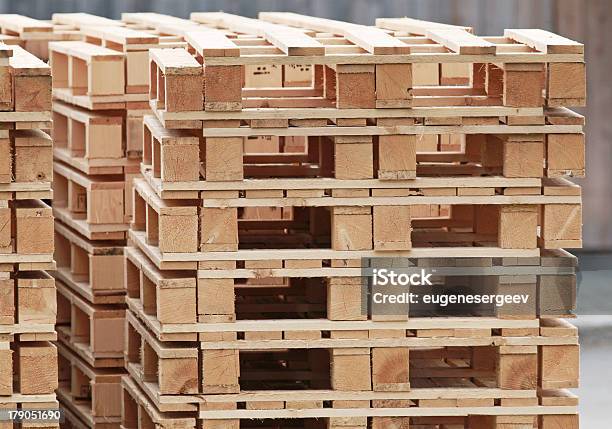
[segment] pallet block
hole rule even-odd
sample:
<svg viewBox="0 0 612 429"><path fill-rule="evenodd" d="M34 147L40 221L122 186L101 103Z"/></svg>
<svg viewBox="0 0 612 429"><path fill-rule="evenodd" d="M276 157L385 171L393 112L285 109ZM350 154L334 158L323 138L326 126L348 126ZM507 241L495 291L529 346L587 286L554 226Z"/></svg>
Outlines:
<svg viewBox="0 0 612 429"><path fill-rule="evenodd" d="M132 224L132 230L146 230L147 242L152 245L158 246L161 252L192 252L198 250L198 208L194 206L182 206L168 205L147 188L140 185L141 181L136 178L134 192L134 212Z"/></svg>
<svg viewBox="0 0 612 429"><path fill-rule="evenodd" d="M45 272L39 272L34 271L19 273L16 283L17 287L17 323L24 324L54 324L55 322L57 309L55 299L55 280Z"/></svg>
<svg viewBox="0 0 612 429"><path fill-rule="evenodd" d="M54 325L56 316L56 309L54 280L45 271L26 271L13 274L5 273L0 280L2 291L0 295L0 325L8 325L19 324L23 326L28 326L30 330L38 325L41 335L48 330L45 326Z"/></svg>
<svg viewBox="0 0 612 429"><path fill-rule="evenodd" d="M14 238L14 252L20 254L38 254L53 253L54 248L53 241L53 219L51 208L41 201L37 200L23 200L19 201L15 201L13 205Z"/></svg>
<svg viewBox="0 0 612 429"><path fill-rule="evenodd" d="M0 183L9 183L13 182L20 183L45 182L51 182L52 172L52 140L48 135L39 130L15 130L13 131L3 131L5 135L0 138L0 155L2 155L0 163Z"/></svg>
<svg viewBox="0 0 612 429"><path fill-rule="evenodd" d="M585 173L585 138L584 134L569 134L565 135L549 134L546 141L547 159L547 173L548 177L572 176L573 177L584 177Z"/></svg>
<svg viewBox="0 0 612 429"><path fill-rule="evenodd" d="M165 130L155 118L150 116L145 116L143 120L143 164L152 165L154 177L159 177L163 182L198 181L200 176L200 139L189 132L183 132L179 130Z"/></svg>
<svg viewBox="0 0 612 429"><path fill-rule="evenodd" d="M335 177L338 179L364 179L373 178L373 161L372 138L367 136L362 137L336 137L334 140L335 162Z"/></svg>
<svg viewBox="0 0 612 429"><path fill-rule="evenodd" d="M198 350L194 348L186 348L179 350L168 346L149 335L144 327L134 320L129 311L127 317L128 322L126 336L126 367L131 375L143 381L155 384L159 392L163 394L190 394L199 392Z"/></svg>
<svg viewBox="0 0 612 429"><path fill-rule="evenodd" d="M377 64L375 68L376 80L376 108L393 108L410 107L411 103L413 85L414 85L412 73L413 64Z"/></svg>
<svg viewBox="0 0 612 429"><path fill-rule="evenodd" d="M2 347L0 349L0 369L3 369L0 372L0 394L4 396L10 396L13 392L13 350L10 349L8 344L2 344Z"/></svg>
<svg viewBox="0 0 612 429"><path fill-rule="evenodd" d="M196 300L196 293L197 279L189 277L187 273L175 272L162 272L156 269L142 253L136 249L129 247L126 250L125 268L125 288L128 292L128 297L140 299L142 303L142 308L145 313L153 316L161 323L193 323L197 322L199 300ZM217 292L212 292L211 296L222 295ZM213 304L203 300L202 305ZM231 291L233 299L233 282Z"/></svg>
<svg viewBox="0 0 612 429"><path fill-rule="evenodd" d="M12 81L12 85L3 84L4 88L2 92L7 95L1 98L8 98L8 91L12 91L12 98L7 108L2 110L13 110L16 112L47 112L51 110L51 70L48 65L20 47L11 46L12 54L9 61L11 70Z"/></svg>
<svg viewBox="0 0 612 429"><path fill-rule="evenodd" d="M505 106L518 107L538 107L544 104L544 93L545 81L544 64L539 64L504 64L502 69L504 82L503 89L503 102Z"/></svg>
<svg viewBox="0 0 612 429"><path fill-rule="evenodd" d="M14 165L13 169L14 179L15 182L50 182L52 177L52 140L47 134L39 130L16 130L11 132L11 143L13 147L13 161Z"/></svg>
<svg viewBox="0 0 612 429"><path fill-rule="evenodd" d="M18 344L14 356L14 368L16 375L16 391L24 395L39 394L48 394L53 393L58 386L57 349L54 345L48 342L28 342Z"/></svg>
<svg viewBox="0 0 612 429"><path fill-rule="evenodd" d="M554 63L547 66L547 104L550 106L582 106L586 105L586 68L584 63Z"/></svg>
<svg viewBox="0 0 612 429"><path fill-rule="evenodd" d="M196 418L192 415L186 414L181 416L176 413L161 413L136 383L128 376L123 376L121 384L122 387L121 392L121 423L122 427L132 429L144 429L154 426L166 429L177 428L187 429L196 427Z"/></svg>
<svg viewBox="0 0 612 429"><path fill-rule="evenodd" d="M150 88L149 99L155 102L156 108L172 112L176 112L203 109L203 67L183 49L151 49L150 54Z"/></svg>
<svg viewBox="0 0 612 429"><path fill-rule="evenodd" d="M545 246L548 248L560 248L581 245L582 209L581 205L577 204L564 204L553 206L544 206L542 213L542 231L541 236Z"/></svg>

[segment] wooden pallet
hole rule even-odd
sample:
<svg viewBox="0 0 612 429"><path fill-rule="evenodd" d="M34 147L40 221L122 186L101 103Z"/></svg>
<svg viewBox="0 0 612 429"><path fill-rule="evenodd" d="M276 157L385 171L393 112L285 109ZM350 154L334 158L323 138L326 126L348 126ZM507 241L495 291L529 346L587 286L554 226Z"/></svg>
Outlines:
<svg viewBox="0 0 612 429"><path fill-rule="evenodd" d="M51 42L49 46L53 73L53 96L65 102L89 109L142 109L146 107L142 93L126 93L125 76L125 54L121 52L88 43L77 41L70 41L66 42ZM106 79L110 75L116 79Z"/></svg>
<svg viewBox="0 0 612 429"><path fill-rule="evenodd" d="M438 177L498 175L509 178L539 178L543 177L584 176L584 135L582 131L583 118L572 115L570 121L575 125L548 125L521 127L504 125L400 126L412 135L388 135L397 131L397 127L351 127L351 134L373 132L382 135L344 135L346 128L327 126L325 121L310 121L305 128L296 127L265 129L243 128L204 128L204 140L191 130L167 130L153 117L146 116L143 152L143 164L153 170L154 177L160 178L162 186L170 185L185 190L200 190L203 182L235 181L247 179L274 178L314 178L403 180L427 177ZM424 153L416 147L424 132L433 132L432 136L450 135L457 138L459 150L450 151L439 145ZM284 145L292 139L301 139L305 144L296 151L286 153L263 150L257 154L257 144L250 142L249 137L264 137L262 149L267 141L276 138ZM500 131L504 133L524 132L533 134L495 134ZM247 143L252 143L251 153L247 152ZM222 163L226 169L218 168ZM320 135L336 133L340 135Z"/></svg>
<svg viewBox="0 0 612 429"><path fill-rule="evenodd" d="M58 281L57 286L58 319L56 328L61 343L71 350L91 366L98 368L123 367L123 358L125 311L121 306L112 305L91 304L80 297L64 284Z"/></svg>
<svg viewBox="0 0 612 429"><path fill-rule="evenodd" d="M124 238L130 219L130 201L131 186L123 175L86 175L59 162L53 164L54 176L53 184L54 194L54 203L53 208L54 216L90 240L120 240Z"/></svg>
<svg viewBox="0 0 612 429"><path fill-rule="evenodd" d="M515 328L503 328L498 331L481 327L469 329L415 329L407 337L405 331L381 327L381 331L330 331L330 338L319 338L311 330L292 334L261 330L242 333L243 339L231 340L229 332L208 335L208 340L200 343L159 342L136 317L128 311L127 364L128 372L162 410L194 410L195 404L209 404L209 397L203 398L197 393L212 395L234 393L269 386L283 390L292 385L321 394L320 400L343 399L333 396L347 392L417 392L422 388L435 386L461 388L482 386L532 392L530 396L536 398L535 386L560 388L576 386L578 373L568 374L567 369L575 365L560 367L560 361L577 363L578 349L575 328L557 321L550 321L538 328ZM457 384L452 378L467 378L475 380L476 384L469 383ZM245 418L263 416L246 413ZM228 397L217 402L232 402ZM325 386L331 390L324 395Z"/></svg>
<svg viewBox="0 0 612 429"><path fill-rule="evenodd" d="M126 136L135 131L127 129L128 122L124 112L119 111L105 112L89 111L57 101L53 104L54 126L54 154L55 158L87 174L124 174L124 168L128 172L137 165L135 157L140 151L130 154L125 141ZM134 126L138 123L130 123L130 126Z"/></svg>
<svg viewBox="0 0 612 429"><path fill-rule="evenodd" d="M203 200L161 200L145 182L137 178L134 182L134 211L130 237L155 262L186 262L184 269L193 269L195 261L215 260L306 259L345 259L376 256L397 256L432 257L440 254L426 252L433 247L445 247L447 256L538 256L538 239L542 248L580 247L580 195L573 195L579 188L562 184L541 195L511 196L493 195L494 190L488 195L457 195L455 189L435 189L429 192L411 194L409 189L374 189L370 197L368 191L351 190L339 196L326 196L323 191L308 190L285 197L283 191L258 190L246 193L246 198L239 198L238 191L207 191ZM295 207L291 220L251 220L238 215L240 208L249 206L270 207ZM443 204L459 207L449 219L411 219L412 205ZM538 223L542 226L541 236L536 235ZM390 217L394 219L393 227L387 222ZM543 220L538 222L539 211Z"/></svg>
<svg viewBox="0 0 612 429"><path fill-rule="evenodd" d="M251 88L268 88L279 87L308 86L311 80L313 66L309 64L292 64L285 67L277 65L244 65L244 86ZM190 31L200 31L206 28L192 21L156 13L122 13L122 20L128 27L143 30L158 35L161 41L167 43L185 42L185 35Z"/></svg>
<svg viewBox="0 0 612 429"><path fill-rule="evenodd" d="M45 341L33 341L27 342L23 341L18 343L0 342L0 376L2 380L0 384L1 395L10 395L17 393L24 395L52 395L57 387L58 372L57 367L57 349L52 343Z"/></svg>
<svg viewBox="0 0 612 429"><path fill-rule="evenodd" d="M526 401L514 392L484 388L474 389L469 393L464 390L460 399L454 399L455 389L433 389L420 389L418 393L408 392L395 395L406 399L392 401L387 399L395 394L355 392L343 396L347 399L334 401L333 406L323 404L318 393L297 391L287 392L247 392L235 395L209 395L208 409L199 414L246 414L248 410L232 410L224 404L220 404L215 400L231 396L248 401L252 398L254 402L248 404L260 408L268 407L266 411L261 410L262 419L238 419L202 420L201 424L211 427L238 428L272 428L289 427L315 429L346 427L349 422L352 428L371 428L376 429L405 427L409 424L420 429L434 429L444 425L450 428L475 429L504 429L504 424L513 423L522 429L527 427L527 421L533 424L533 418L515 415L521 401ZM194 428L196 412L160 412L143 391L130 377L123 377L122 382L124 412L122 422L123 428L138 429L154 426L162 428ZM543 413L547 407L551 412L555 406L569 412L578 402L568 391L545 391L541 397L542 406L530 408L533 412L538 407ZM568 429L577 429L577 415L545 415L537 417L541 425L563 422ZM465 417L468 410L474 413L483 412L493 397L499 397L506 407L488 407L490 411L503 413L508 415L493 417L475 416ZM408 409L412 415L437 415L437 417L375 417L369 419L371 426L367 425L367 415L381 415L381 407L387 407L388 416L401 407L404 414ZM311 416L338 413L345 417L294 417L299 413ZM351 401L364 398L359 405L351 407ZM270 417L283 413L287 415L292 414L291 418ZM295 397L295 401L287 400L288 396ZM457 403L459 408L452 408L452 403ZM283 403L282 410L277 408Z"/></svg>
<svg viewBox="0 0 612 429"><path fill-rule="evenodd" d="M18 44L32 54L44 61L48 61L48 43L51 41L68 40L78 40L80 35L61 25L55 25L46 21L34 19L26 16L15 14L0 14L0 29L2 34L1 38L4 43L9 44Z"/></svg>
<svg viewBox="0 0 612 429"><path fill-rule="evenodd" d="M245 268L214 267L218 269L194 271L159 271L138 248L127 247L125 272L128 307L153 323L161 338L172 338L173 334L179 338L195 340L198 332L205 332L209 323L221 323L230 328L233 322L264 320L271 323L309 323L314 326L319 322L324 324L336 320L369 320L399 321L425 315L441 317L450 315L433 309L396 306L393 315L375 308L365 311L362 281L362 268L325 269L314 261L308 261L309 268L271 268L272 263L265 264L261 261L246 264ZM504 311L481 308L478 315L532 319L536 317L573 317L576 303L576 279L572 259L554 258L543 258L545 265L493 266L491 259L483 258L482 267L448 266L429 265L427 260L419 260L413 271L418 273L423 266L435 273L433 282L440 287L471 289L480 293L496 290L500 293L524 293L532 297L532 302L522 307L516 306Z"/></svg>
<svg viewBox="0 0 612 429"><path fill-rule="evenodd" d="M86 41L56 42L49 45L52 69L55 77L53 91L54 97L69 103L93 110L102 109L148 109L145 95L148 91L149 84L148 63L148 49L161 46L166 47L183 46L184 44L161 42L157 36L144 32L117 26L84 25L80 31ZM68 73L78 67L79 73ZM109 74L115 77L108 80Z"/></svg>
<svg viewBox="0 0 612 429"><path fill-rule="evenodd" d="M152 99L157 110L169 112L224 111L253 107L267 107L294 107L379 108L431 106L491 105L517 107L538 107L544 105L583 105L585 96L584 49L580 44L544 31L506 30L504 37L480 38L462 29L441 29L430 23L411 20L411 31L404 30L402 20L384 24L389 30L330 21L320 25L317 19L294 14L262 13L259 21L223 13L194 13L190 18L209 27L187 31L184 36L199 60L206 62L206 72L194 61L177 51L164 53L152 50L152 58L157 67L152 69L151 76L161 75L156 89L152 86ZM312 92L280 91L271 96L243 93L241 66L252 65L316 64L310 80ZM422 68L444 64L434 82L414 82L412 76L424 74ZM176 98L178 87L192 87L189 98ZM567 81L563 78L568 72L573 77ZM353 90L358 85L360 92Z"/></svg>
<svg viewBox="0 0 612 429"><path fill-rule="evenodd" d="M122 281L123 275L123 263L124 245L123 241L89 241L59 221L55 221L55 237L57 268L53 275L73 291L92 304L120 304L124 302L125 289Z"/></svg>
<svg viewBox="0 0 612 429"><path fill-rule="evenodd" d="M88 427L102 429L119 428L121 416L121 378L124 373L122 369L101 369L93 368L81 359L65 346L60 343L58 346L59 379L58 398L62 407L67 409Z"/></svg>
<svg viewBox="0 0 612 429"><path fill-rule="evenodd" d="M146 93L149 89L149 59L148 50L152 48L157 48L161 46L166 48L181 47L187 46L182 42L177 42L165 40L157 35L142 31L118 26L91 26L87 27L82 27L81 31L85 37L85 42L106 47L117 51L124 52L126 57L126 93Z"/></svg>

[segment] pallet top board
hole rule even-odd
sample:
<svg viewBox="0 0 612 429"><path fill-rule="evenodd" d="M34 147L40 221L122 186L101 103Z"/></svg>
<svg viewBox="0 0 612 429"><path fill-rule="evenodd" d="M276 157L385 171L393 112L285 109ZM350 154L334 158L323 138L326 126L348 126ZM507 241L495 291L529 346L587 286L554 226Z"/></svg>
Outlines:
<svg viewBox="0 0 612 429"><path fill-rule="evenodd" d="M371 54L410 54L410 47L403 42L393 37L386 32L376 27L355 24L346 22L314 17L288 12L261 12L259 15L260 20L298 27L311 29L319 32L337 34L341 35L356 45L361 47Z"/></svg>
<svg viewBox="0 0 612 429"><path fill-rule="evenodd" d="M192 31L185 32L185 39L190 46L201 56L205 58L212 57L238 57L240 54L240 49L234 42L221 32L215 30L211 30L204 28Z"/></svg>
<svg viewBox="0 0 612 429"><path fill-rule="evenodd" d="M256 261L274 259L285 260L329 260L352 259L380 257L380 253L372 250L360 251L339 251L328 249L277 249L243 250L232 252L214 251L190 253L161 253L158 247L147 244L144 231L129 230L129 237L154 263L158 268L163 270L170 269L193 270L197 269L198 262L209 261ZM540 249L505 249L498 247L482 247L444 247L445 254L449 257L465 258L490 256L497 257L540 257ZM431 258L439 256L441 248L424 248L414 248L409 251L401 251L385 252L385 257L404 257Z"/></svg>
<svg viewBox="0 0 612 429"><path fill-rule="evenodd" d="M172 49L152 49L149 51L151 60L155 62L164 74L171 75L195 75L202 74L202 65L197 62L194 57L189 54L186 50L179 48L174 48Z"/></svg>
<svg viewBox="0 0 612 429"><path fill-rule="evenodd" d="M34 76L47 75L51 75L51 70L49 65L19 46L11 46L12 54L10 56L9 63L13 70L13 74L23 76L29 75ZM1 48L0 52L2 52Z"/></svg>
<svg viewBox="0 0 612 429"><path fill-rule="evenodd" d="M428 30L426 36L432 40L443 45L452 51L461 54L469 55L490 54L496 54L496 45L486 40L480 38L466 31L458 29L436 28L437 29Z"/></svg>
<svg viewBox="0 0 612 429"><path fill-rule="evenodd" d="M521 108L497 106L425 106L419 107L386 109L380 108L364 109L360 108L340 109L329 107L246 107L239 111L229 111L217 112L204 110L172 112L157 108L156 100L149 100L149 105L162 124L168 128L202 128L202 124L195 124L194 121L236 120L267 119L332 119L341 118L345 119L356 118L426 118L471 117L495 117L506 116L511 117L522 116L526 117L543 116L545 111L540 107L532 108ZM237 131L228 129L224 131L229 133ZM359 127L364 132L368 127ZM556 116L562 116L559 112ZM189 121L182 124L181 121Z"/></svg>
<svg viewBox="0 0 612 429"><path fill-rule="evenodd" d="M143 123L146 124L147 128L151 133L153 137L160 141L161 144L170 144L187 141L188 143L198 144L199 139L196 132L190 130L170 129L163 127L161 123L152 115L144 115L143 119Z"/></svg>
<svg viewBox="0 0 612 429"><path fill-rule="evenodd" d="M52 334L55 332L55 328L53 324L22 323L9 324L11 325L0 324L0 336L6 335L27 334Z"/></svg>
<svg viewBox="0 0 612 429"><path fill-rule="evenodd" d="M92 110L121 110L125 109L142 110L146 110L148 94L136 94L106 95L74 95L69 88L53 88L52 92L54 99L58 99L67 103L87 109ZM0 112L0 117L2 116L2 112Z"/></svg>
<svg viewBox="0 0 612 429"><path fill-rule="evenodd" d="M539 29L505 29L504 36L531 47L536 50L546 53L553 54L584 54L584 45L569 39L547 31Z"/></svg>
<svg viewBox="0 0 612 429"><path fill-rule="evenodd" d="M0 34L0 42L1 44L12 45L18 45L22 43L22 39L20 37L16 36L8 35L4 34Z"/></svg>
<svg viewBox="0 0 612 429"><path fill-rule="evenodd" d="M108 27L93 26L82 29L81 31L85 36L92 37L112 42L123 45L124 49L128 49L128 45L159 45L159 36L146 32L123 27L114 26Z"/></svg>
<svg viewBox="0 0 612 429"><path fill-rule="evenodd" d="M408 34L425 36L429 30L436 29L450 29L466 31L473 34L473 28L471 27L453 25L404 17L402 18L377 18L375 22L376 26L379 28L390 30L398 32L403 32Z"/></svg>
<svg viewBox="0 0 612 429"><path fill-rule="evenodd" d="M89 62L103 60L122 60L126 57L124 54L104 47L89 43L78 41L62 41L58 42L49 42L49 50L76 57Z"/></svg>
<svg viewBox="0 0 612 429"><path fill-rule="evenodd" d="M197 23L186 19L178 18L173 16L156 13L146 12L141 13L122 13L122 21L128 24L150 28L162 34L168 34L181 35L185 31L189 31L197 27L199 27Z"/></svg>
<svg viewBox="0 0 612 429"><path fill-rule="evenodd" d="M0 28L15 33L24 40L30 40L40 38L44 39L48 38L50 33L54 32L54 26L49 22L31 18L26 16L15 14L0 14Z"/></svg>
<svg viewBox="0 0 612 429"><path fill-rule="evenodd" d="M160 342L161 349L170 356L174 350L186 355L193 353L189 342L189 348L181 347L160 338L163 334L174 334L234 332L264 332L347 331L351 333L358 331L403 330L405 336L393 338L365 337L348 335L342 338L290 339L290 335L283 335L278 340L240 339L220 341L201 341L200 349L244 349L249 350L262 349L289 348L400 347L492 346L574 345L578 343L578 329L565 319L513 319L478 317L413 317L403 321L374 321L370 320L354 321L342 321L323 319L287 319L241 320L229 322L207 322L191 324L167 324L161 325L155 317L144 313L141 302L130 297L126 301L130 310L126 314L126 319L146 337ZM504 329L538 329L538 335L508 336L498 333ZM470 337L463 336L462 330L485 329L488 335ZM445 331L438 336L434 337L413 335L413 331L428 331L433 329Z"/></svg>
<svg viewBox="0 0 612 429"><path fill-rule="evenodd" d="M157 108L156 100L149 100L150 107L161 123L167 128L204 128L204 134L213 135L263 135L267 132L281 133L285 135L305 135L311 132L321 135L335 135L332 124L315 129L294 126L289 122L287 128L268 129L258 129L245 126L216 129L196 121L272 119L286 119L290 121L295 119L328 119L333 122L338 118L414 118L422 124L426 119L455 117L461 119L461 133L466 132L471 126L475 133L482 132L488 127L496 127L495 133L505 133L504 129L509 133L543 133L549 125L556 126L554 132L580 133L585 121L583 116L565 107L544 109L540 107L526 108L495 106L416 106L411 108L377 109L339 109L331 107L247 107L250 103L249 98L245 98L243 110L218 112L201 110L197 111L170 112ZM358 127L342 127L346 133L377 135L386 134L383 126L360 126ZM544 119L540 125L516 125L506 126L507 118L513 117L540 117ZM416 125L388 125L389 130L410 129L410 133L432 130L440 125ZM499 125L478 125L473 118L495 118L499 118ZM413 100L413 104L426 104L426 102L420 103L418 97ZM270 103L272 99L263 97L264 103ZM561 125L574 126L564 130ZM451 128L439 132L454 132ZM298 99L293 97L294 105ZM418 131L413 127L421 127ZM285 92L292 89L284 88Z"/></svg>
<svg viewBox="0 0 612 429"><path fill-rule="evenodd" d="M493 406L489 407L469 406L458 407L454 406L427 406L400 408L339 408L283 409L267 409L264 404L260 409L252 408L249 403L250 408L217 411L213 410L204 410L199 413L200 418L213 421L221 421L229 419L284 419L307 418L313 419L332 418L348 419L353 418L380 417L398 418L405 417L425 417L429 419L433 417L464 417L480 415L495 416L528 416L551 415L560 416L578 414L578 406L566 406L544 405L517 407L509 406ZM292 393L288 392L283 396L287 398Z"/></svg>
<svg viewBox="0 0 612 429"><path fill-rule="evenodd" d="M439 177L418 177L414 179L388 181L376 179L346 179L324 178L269 178L245 179L238 181L222 181L218 182L201 180L196 182L164 182L152 176L150 168L141 164L141 173L148 184L160 198L183 198L192 199L198 197L192 195L185 197L179 196L181 192L194 191L238 191L261 190L280 190L284 191L297 190L368 189L411 189L415 191L424 189L449 188L465 189L470 188L541 188L541 194L548 196L565 196L563 203L578 200L581 194L580 187L563 178L554 179L546 178L510 178L499 176L483 176L467 177L463 176ZM519 201L523 197L517 196L511 201ZM178 192L177 196L172 196L172 192ZM246 204L245 198L241 198L242 202ZM279 202L274 199L267 202ZM541 198L532 194L532 197ZM349 199L344 200L349 204Z"/></svg>
<svg viewBox="0 0 612 429"><path fill-rule="evenodd" d="M235 32L255 35L264 38L287 55L292 56L319 56L325 54L325 48L316 40L308 36L304 31L292 27L262 21L221 12L209 12L205 13L192 13L190 18L194 21L216 27L228 29Z"/></svg>
<svg viewBox="0 0 612 429"><path fill-rule="evenodd" d="M71 25L78 28L89 26L122 26L125 24L120 21L118 21L107 18L86 13L54 13L52 16L52 22L55 24L62 24Z"/></svg>
<svg viewBox="0 0 612 429"><path fill-rule="evenodd" d="M203 25L190 28L197 31L204 26L219 30L240 47L240 57L219 56L209 59L208 65L228 65L295 64L298 59L300 64L378 64L413 63L497 63L584 62L583 45L541 30L508 30L503 37L480 37L473 34L470 27L453 26L405 18L394 19L386 18L377 20L378 27L361 25L289 13L261 12L258 20L224 13L211 12L207 13L192 13L191 19ZM169 34L184 35L186 30L180 28L181 23L175 23L176 18L153 14L124 14L124 20L158 28L164 21L169 27Z"/></svg>
<svg viewBox="0 0 612 429"><path fill-rule="evenodd" d="M13 51L15 48L15 46L10 46L2 44L0 46L0 59L2 59L9 58L13 56ZM7 60L3 60L3 62L4 63L0 65L5 65L4 62Z"/></svg>

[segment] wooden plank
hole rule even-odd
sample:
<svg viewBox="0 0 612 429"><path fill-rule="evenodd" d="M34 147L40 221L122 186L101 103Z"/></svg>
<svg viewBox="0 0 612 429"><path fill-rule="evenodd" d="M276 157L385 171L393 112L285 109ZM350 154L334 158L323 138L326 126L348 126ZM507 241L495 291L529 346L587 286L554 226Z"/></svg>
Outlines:
<svg viewBox="0 0 612 429"><path fill-rule="evenodd" d="M113 26L105 26L103 27L97 26L83 28L80 32L87 36L110 41L124 45L124 47L130 44L151 44L155 45L159 44L160 37L154 34L129 28Z"/></svg>
<svg viewBox="0 0 612 429"><path fill-rule="evenodd" d="M523 43L541 52L548 54L584 54L584 45L553 33L539 29L505 29L504 36L512 39L518 42Z"/></svg>
<svg viewBox="0 0 612 429"><path fill-rule="evenodd" d="M206 30L190 31L185 33L185 38L189 45L195 49L198 54L206 58L210 56L218 57L222 57L226 56L231 57L236 57L240 55L240 48L222 32L210 29L211 30Z"/></svg>
<svg viewBox="0 0 612 429"><path fill-rule="evenodd" d="M425 36L429 30L461 30L469 33L473 33L473 27L451 25L447 24L429 21L413 19L413 18L404 17L402 18L376 18L376 26L380 28L396 31L408 32L409 34L421 35Z"/></svg>
<svg viewBox="0 0 612 429"><path fill-rule="evenodd" d="M20 35L22 37L26 38L32 33L49 33L53 32L53 25L47 22L16 14L0 14L0 27L4 30L9 30Z"/></svg>
<svg viewBox="0 0 612 429"><path fill-rule="evenodd" d="M463 30L454 28L437 28L435 29L426 31L427 37L445 46L451 50L460 54L472 55L489 54L496 54L496 46L493 44L485 40Z"/></svg>
<svg viewBox="0 0 612 429"><path fill-rule="evenodd" d="M262 20L282 24L311 29L317 31L343 35L345 37L353 43L361 47L372 54L409 54L411 50L409 46L378 28L369 26L360 25L339 21L314 17L287 12L261 12L258 17Z"/></svg>
<svg viewBox="0 0 612 429"><path fill-rule="evenodd" d="M201 23L227 28L232 31L264 37L271 43L276 46L289 56L298 56L321 55L325 55L325 48L316 40L308 36L304 32L294 28L283 25L273 24L253 19L225 13L221 12L199 13L194 12L190 16L192 20Z"/></svg>
<svg viewBox="0 0 612 429"><path fill-rule="evenodd" d="M193 75L198 75L202 74L202 65L197 62L194 57L189 54L185 49L179 48L173 48L169 49L150 49L150 57L158 66L164 74Z"/></svg>
<svg viewBox="0 0 612 429"><path fill-rule="evenodd" d="M92 26L123 26L122 22L99 16L94 15L87 13L53 13L52 18L52 22L56 24L64 24L73 26L79 29L83 27Z"/></svg>

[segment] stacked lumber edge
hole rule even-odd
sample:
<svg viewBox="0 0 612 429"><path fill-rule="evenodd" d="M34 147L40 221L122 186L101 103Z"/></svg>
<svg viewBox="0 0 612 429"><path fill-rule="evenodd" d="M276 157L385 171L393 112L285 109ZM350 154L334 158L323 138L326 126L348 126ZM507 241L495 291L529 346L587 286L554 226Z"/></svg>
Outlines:
<svg viewBox="0 0 612 429"><path fill-rule="evenodd" d="M55 327L56 311L54 279L46 271L54 269L53 218L48 201L51 197L52 163L52 141L47 131L51 126L51 72L49 66L20 47L1 44L0 49L0 409L4 412L21 408L31 409L46 408L57 409L56 390L58 381L57 350L52 342L56 339ZM47 423L44 427L58 427L56 423Z"/></svg>
<svg viewBox="0 0 612 429"><path fill-rule="evenodd" d="M125 13L120 22L84 14L56 14L40 51L48 51L53 72L54 176L60 378L59 398L73 427L174 428L404 428L525 429L578 428L577 398L566 389L577 387L579 347L576 328L568 322L576 303L576 259L564 249L581 248L581 190L569 178L585 176L583 117L569 109L586 103L584 46L544 30L506 30L501 37L477 37L472 29L404 18L378 19L373 27L286 13L260 13L258 20L222 13L193 13L189 20L151 13ZM362 313L361 285L368 258L399 257L412 269L434 269L439 288L490 287L502 293L527 293L534 298L519 314L499 312L489 317L421 317ZM25 40L25 29L3 27L2 32Z"/></svg>

